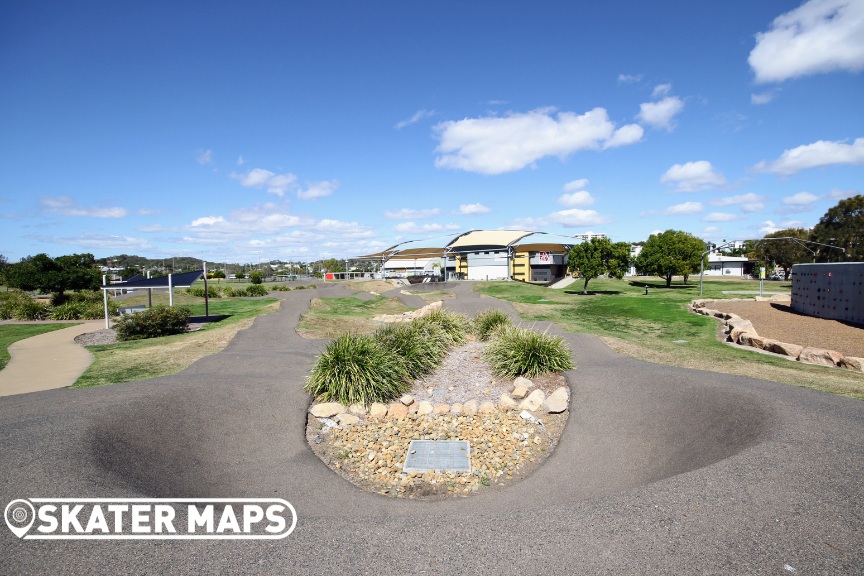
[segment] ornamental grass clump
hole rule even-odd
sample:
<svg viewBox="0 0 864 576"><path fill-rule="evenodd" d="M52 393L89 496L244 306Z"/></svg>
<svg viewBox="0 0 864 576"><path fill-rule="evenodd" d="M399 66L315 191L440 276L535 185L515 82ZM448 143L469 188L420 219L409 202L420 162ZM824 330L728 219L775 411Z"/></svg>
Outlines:
<svg viewBox="0 0 864 576"><path fill-rule="evenodd" d="M474 332L480 341L487 341L494 335L495 331L507 326L511 326L511 319L503 312L496 309L488 309L479 313L474 319L473 324Z"/></svg>
<svg viewBox="0 0 864 576"><path fill-rule="evenodd" d="M447 310L433 310L433 311L413 321L414 324L422 325L433 324L439 326L443 332L448 348L453 345L459 345L465 342L468 334L471 330L471 320L465 315Z"/></svg>
<svg viewBox="0 0 864 576"><path fill-rule="evenodd" d="M398 358L402 360L410 378L418 378L433 371L439 366L447 350L446 339L440 326L432 323L421 324L413 323L405 323L391 324L375 332L374 337L383 346L394 353Z"/></svg>
<svg viewBox="0 0 864 576"><path fill-rule="evenodd" d="M498 330L484 350L484 356L496 374L502 377L513 378L520 376L533 377L545 373L565 371L574 367L569 351L561 337L544 334L525 328L511 325Z"/></svg>
<svg viewBox="0 0 864 576"><path fill-rule="evenodd" d="M387 402L410 390L409 376L404 362L393 352L380 343L373 336L348 334L331 341L317 360L305 385L305 390L325 402L338 402L346 406L355 403L367 406L374 402Z"/></svg>

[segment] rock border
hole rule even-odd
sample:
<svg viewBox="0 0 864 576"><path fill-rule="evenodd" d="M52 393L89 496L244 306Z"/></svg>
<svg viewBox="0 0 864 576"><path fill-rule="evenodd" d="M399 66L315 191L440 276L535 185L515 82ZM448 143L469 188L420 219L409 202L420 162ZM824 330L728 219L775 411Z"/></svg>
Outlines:
<svg viewBox="0 0 864 576"><path fill-rule="evenodd" d="M810 364L837 367L858 372L864 372L864 358L845 356L839 352L815 347L806 347L792 343L786 343L765 337L759 336L751 322L735 314L723 312L706 307L707 303L717 301L712 299L698 299L691 301L689 308L691 312L705 316L716 318L724 324L728 342L788 357L797 361ZM785 295L781 297L773 296L769 298L742 298L731 299L727 301L777 301L786 299Z"/></svg>
<svg viewBox="0 0 864 576"><path fill-rule="evenodd" d="M513 382L508 393L501 394L496 401L471 399L465 402L435 404L406 394L390 403L373 403L368 407L357 404L347 407L337 402L314 403L308 408L307 438L314 453L332 469L362 489L389 496L413 498L469 495L484 487L505 485L539 466L556 446L569 414L570 387L566 384L558 387L548 395L529 379L520 377ZM415 439L470 439L472 472L429 471L422 473L403 471L407 450L401 445Z"/></svg>

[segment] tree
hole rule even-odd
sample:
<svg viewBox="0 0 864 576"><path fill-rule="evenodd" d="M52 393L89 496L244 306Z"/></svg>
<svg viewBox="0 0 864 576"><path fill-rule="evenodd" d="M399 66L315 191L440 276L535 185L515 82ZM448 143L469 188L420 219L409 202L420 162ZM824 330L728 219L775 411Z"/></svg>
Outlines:
<svg viewBox="0 0 864 576"><path fill-rule="evenodd" d="M817 242L841 247L845 249L845 258L837 248L820 247L817 258L821 261L836 260L844 259L848 261L864 261L864 195L858 195L842 200L835 206L829 209L812 230L812 239Z"/></svg>
<svg viewBox="0 0 864 576"><path fill-rule="evenodd" d="M666 280L666 287L670 287L673 276L680 275L685 277L684 283L689 275L699 270L702 256L705 250L705 245L704 241L686 232L673 230L668 230L661 233L651 235L644 245L636 260L636 268L642 274L656 275Z"/></svg>
<svg viewBox="0 0 864 576"><path fill-rule="evenodd" d="M78 290L95 289L100 286L99 272L95 265L95 260L92 254L75 254L57 257L55 260L46 254L42 253L34 256L29 256L18 263L7 267L4 271L4 276L8 286L28 291L37 290L44 293L53 293L55 303L61 303L65 300L64 293L68 290Z"/></svg>
<svg viewBox="0 0 864 576"><path fill-rule="evenodd" d="M323 260L322 265L323 269L329 272L341 272L345 271L345 261L333 258Z"/></svg>
<svg viewBox="0 0 864 576"><path fill-rule="evenodd" d="M126 280L134 276L142 274L142 270L135 266L127 266L120 271L120 275L122 279Z"/></svg>
<svg viewBox="0 0 864 576"><path fill-rule="evenodd" d="M584 280L583 289L583 294L587 294L587 286L589 281L604 274L620 280L628 270L630 262L630 245L625 242L612 243L608 238L593 237L590 241L575 245L571 248L568 254L568 268L572 271L578 271L580 276Z"/></svg>
<svg viewBox="0 0 864 576"><path fill-rule="evenodd" d="M756 250L758 259L769 262L782 268L784 272L784 279L788 281L793 264L812 261L813 255L813 250L808 249L806 243L809 239L810 233L804 228L794 228L786 229L765 235L766 241L760 242ZM785 238L778 240L769 240L773 238Z"/></svg>
<svg viewBox="0 0 864 576"><path fill-rule="evenodd" d="M249 274L249 279L253 285L260 285L263 281L263 277L261 272L256 271Z"/></svg>
<svg viewBox="0 0 864 576"><path fill-rule="evenodd" d="M217 281L217 282L226 277L225 272L221 269L213 271L211 277L218 280Z"/></svg>

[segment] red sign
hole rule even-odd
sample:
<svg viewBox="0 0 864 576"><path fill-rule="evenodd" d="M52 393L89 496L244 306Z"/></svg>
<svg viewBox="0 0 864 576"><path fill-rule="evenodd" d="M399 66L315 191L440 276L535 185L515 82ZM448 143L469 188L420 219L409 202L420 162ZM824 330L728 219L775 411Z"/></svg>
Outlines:
<svg viewBox="0 0 864 576"><path fill-rule="evenodd" d="M539 255L539 261L542 265L542 263L546 263L546 264L550 263L550 254L547 252L539 252L538 257Z"/></svg>

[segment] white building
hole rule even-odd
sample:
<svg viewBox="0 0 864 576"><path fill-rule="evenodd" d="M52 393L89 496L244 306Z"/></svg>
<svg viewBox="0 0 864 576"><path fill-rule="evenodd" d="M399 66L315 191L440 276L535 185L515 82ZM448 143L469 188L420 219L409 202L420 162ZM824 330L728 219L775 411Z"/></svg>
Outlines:
<svg viewBox="0 0 864 576"><path fill-rule="evenodd" d="M708 261L704 271L704 275L709 276L727 276L744 277L752 274L752 263L748 258L731 256L716 252L712 252L708 254Z"/></svg>

